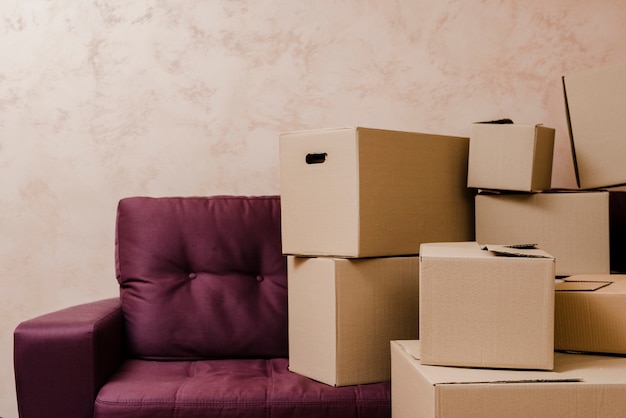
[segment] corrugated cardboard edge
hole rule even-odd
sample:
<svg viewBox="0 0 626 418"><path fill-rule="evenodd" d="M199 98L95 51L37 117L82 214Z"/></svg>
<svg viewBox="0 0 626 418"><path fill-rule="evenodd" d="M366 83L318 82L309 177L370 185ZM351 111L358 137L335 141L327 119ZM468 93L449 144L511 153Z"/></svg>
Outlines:
<svg viewBox="0 0 626 418"><path fill-rule="evenodd" d="M485 380L479 379L475 380L461 379L457 381L451 379L432 382L434 386L445 385L472 384L507 384L530 383L553 383L576 382L583 382L582 378L575 377L549 378L538 377L534 378L520 379L516 378L494 379ZM485 369L439 366L428 366L424 365L425 370L432 367L448 370L457 370L460 372L468 372L485 370L491 373L495 373L504 375L510 373L518 373L542 375L553 373L549 371L533 371L523 370L525 371L506 369ZM420 340L407 340L405 341L392 341L410 358L420 363Z"/></svg>
<svg viewBox="0 0 626 418"><path fill-rule="evenodd" d="M355 126L339 126L335 127L330 127L310 129L305 129L286 131L280 133L280 136L286 136L303 134L307 134L319 132L329 132L343 130L356 130L361 127Z"/></svg>
<svg viewBox="0 0 626 418"><path fill-rule="evenodd" d="M531 191L537 192L551 189L552 181L555 135L556 129L539 124L535 125L534 152L532 170Z"/></svg>
<svg viewBox="0 0 626 418"><path fill-rule="evenodd" d="M610 281L597 281L575 280L571 280L563 279L556 283L555 287L555 291L560 292L589 292L598 290L610 285L614 282Z"/></svg>
<svg viewBox="0 0 626 418"><path fill-rule="evenodd" d="M534 258L553 258L551 255L544 251L536 248L536 244L523 244L501 245L486 244L481 246L481 249L492 252L497 255L502 256Z"/></svg>

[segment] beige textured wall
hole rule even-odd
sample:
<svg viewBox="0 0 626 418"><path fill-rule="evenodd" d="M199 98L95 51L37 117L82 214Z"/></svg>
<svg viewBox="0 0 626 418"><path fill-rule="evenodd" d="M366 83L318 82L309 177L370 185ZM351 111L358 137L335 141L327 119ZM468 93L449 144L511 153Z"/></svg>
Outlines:
<svg viewBox="0 0 626 418"><path fill-rule="evenodd" d="M48 311L117 294L113 265L113 231L117 199L131 195L279 194L277 136L283 130L354 125L467 136L472 121L509 117L520 123L542 123L557 128L554 186L574 186L560 80L562 74L626 59L626 7L620 0L578 1L559 0L499 1L412 0L332 1L250 0L134 0L3 0L0 8L0 417L17 417L12 371L12 331L20 321Z"/></svg>

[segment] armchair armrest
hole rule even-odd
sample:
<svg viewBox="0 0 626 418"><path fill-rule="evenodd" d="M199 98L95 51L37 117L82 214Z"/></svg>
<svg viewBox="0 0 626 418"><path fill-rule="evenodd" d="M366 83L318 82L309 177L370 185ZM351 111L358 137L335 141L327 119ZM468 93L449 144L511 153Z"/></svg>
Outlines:
<svg viewBox="0 0 626 418"><path fill-rule="evenodd" d="M14 333L14 364L19 414L21 418L38 417L92 417L95 398L100 388L117 368L122 360L123 352L123 320L119 298L114 298L75 306L28 320L19 324Z"/></svg>

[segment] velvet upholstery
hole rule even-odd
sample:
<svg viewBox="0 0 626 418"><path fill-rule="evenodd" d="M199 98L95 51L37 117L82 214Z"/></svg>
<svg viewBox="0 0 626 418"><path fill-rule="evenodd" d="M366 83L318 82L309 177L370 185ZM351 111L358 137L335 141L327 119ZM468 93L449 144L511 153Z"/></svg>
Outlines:
<svg viewBox="0 0 626 418"><path fill-rule="evenodd" d="M19 410L21 418L72 417L304 417L334 417L375 418L390 417L390 382L335 388L288 371L286 260L281 253L280 232L280 200L277 196L261 197L218 196L181 198L129 198L121 200L118 207L115 250L116 273L121 297L69 308L23 322L15 331L15 368Z"/></svg>
<svg viewBox="0 0 626 418"><path fill-rule="evenodd" d="M100 391L95 406L95 417L120 418L130 417L137 418L175 417L196 418L213 417L252 418L257 417L286 418L290 417L311 418L335 417L339 418L390 417L389 383L340 387L332 387L312 380L287 370L288 360L284 358L270 359L250 359L199 361L153 361L131 360L125 362L120 370Z"/></svg>
<svg viewBox="0 0 626 418"><path fill-rule="evenodd" d="M93 417L94 400L101 387L110 377L119 366L123 356L123 320L118 297L72 307L38 317L21 323L14 332L14 363L19 414L21 418L72 417Z"/></svg>
<svg viewBox="0 0 626 418"><path fill-rule="evenodd" d="M117 222L117 276L121 289L121 302L127 329L128 347L133 356L148 359L177 359L287 357L287 291L285 259L280 252L280 207L278 199L270 197L219 197L215 198L128 198L119 203Z"/></svg>

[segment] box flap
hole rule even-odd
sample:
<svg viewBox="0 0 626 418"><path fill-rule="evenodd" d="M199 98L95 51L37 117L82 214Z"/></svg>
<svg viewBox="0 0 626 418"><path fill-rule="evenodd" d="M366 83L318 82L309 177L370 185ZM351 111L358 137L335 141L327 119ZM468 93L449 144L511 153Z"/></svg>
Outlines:
<svg viewBox="0 0 626 418"><path fill-rule="evenodd" d="M626 184L626 166L622 163L626 152L623 139L623 111L626 104L626 63L618 63L569 74L562 77L568 129L577 184L580 189L594 189L622 185Z"/></svg>
<svg viewBox="0 0 626 418"><path fill-rule="evenodd" d="M562 279L562 284L557 284L557 289L566 291L569 290L577 290L581 291L588 290L596 293L619 294L626 294L626 274L577 274Z"/></svg>
<svg viewBox="0 0 626 418"><path fill-rule="evenodd" d="M536 248L534 244L521 244L503 245L485 244L481 245L473 240L469 242L454 242L432 243L422 244L420 247L420 254L422 257L465 258L489 258L503 256L533 258L545 258L552 259L554 257L545 251Z"/></svg>
<svg viewBox="0 0 626 418"><path fill-rule="evenodd" d="M537 248L535 244L498 245L486 244L481 246L482 249L492 252L499 256L519 257L536 258L554 258L546 252Z"/></svg>
<svg viewBox="0 0 626 418"><path fill-rule="evenodd" d="M349 130L355 130L358 128L355 126L346 126L342 127L334 127L322 128L308 129L296 130L281 132L279 136L288 136L304 134L304 135L308 135L312 133L318 133L338 131Z"/></svg>
<svg viewBox="0 0 626 418"><path fill-rule="evenodd" d="M575 178L577 187L580 188L581 187L581 183L579 174L578 163L576 156L577 155L575 145L572 129L570 113L569 105L568 101L566 83L564 75L562 78L562 83L564 99L566 118L570 148L574 170Z"/></svg>
<svg viewBox="0 0 626 418"><path fill-rule="evenodd" d="M480 124L512 124L514 123L512 119L506 118L502 119L500 119L488 121L475 122L477 123Z"/></svg>
<svg viewBox="0 0 626 418"><path fill-rule="evenodd" d="M581 281L563 280L556 282L555 286L555 290L563 292L582 291L596 291L613 283L609 281Z"/></svg>

